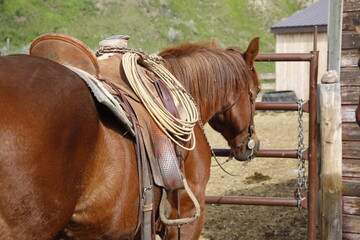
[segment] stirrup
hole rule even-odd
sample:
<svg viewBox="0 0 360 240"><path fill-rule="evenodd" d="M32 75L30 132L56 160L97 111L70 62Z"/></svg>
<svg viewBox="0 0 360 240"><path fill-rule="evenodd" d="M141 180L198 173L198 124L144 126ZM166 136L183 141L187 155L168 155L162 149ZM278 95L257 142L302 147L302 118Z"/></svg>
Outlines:
<svg viewBox="0 0 360 240"><path fill-rule="evenodd" d="M165 224L170 226L187 224L192 222L199 218L200 214L200 205L195 196L192 192L187 183L186 179L184 177L183 182L185 189L193 203L195 207L195 212L194 216L187 218L172 219L168 219L165 215L165 205L166 201L168 203L166 190L163 187L162 192L162 196L159 209L159 213L161 221Z"/></svg>

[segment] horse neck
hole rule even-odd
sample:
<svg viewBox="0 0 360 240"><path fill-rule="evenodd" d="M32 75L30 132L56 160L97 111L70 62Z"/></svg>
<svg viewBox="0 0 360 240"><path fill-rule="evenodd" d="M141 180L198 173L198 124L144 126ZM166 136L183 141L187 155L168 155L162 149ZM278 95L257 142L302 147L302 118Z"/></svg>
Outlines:
<svg viewBox="0 0 360 240"><path fill-rule="evenodd" d="M194 95L194 99L196 103L197 104L201 119L204 124L208 122L217 112L221 111L223 102L226 97L226 89L222 89L224 91L217 94L216 95L216 91L210 91L211 88L216 88L217 91L221 89L221 88L214 86L207 86L209 82L210 81L201 81L198 88L193 88L189 87L188 90L193 97Z"/></svg>
<svg viewBox="0 0 360 240"><path fill-rule="evenodd" d="M194 99L197 105L200 115L201 120L204 124L210 120L216 113L222 110L224 99L226 99L228 94L227 89L223 89L220 84L222 79L214 79L210 69L207 72L206 70L196 74L194 72L190 72L196 76L191 76L185 69L180 75L178 71L171 71L174 70L171 66L167 66L170 70L175 76L178 80L190 94ZM206 72L208 74L203 74L202 72Z"/></svg>

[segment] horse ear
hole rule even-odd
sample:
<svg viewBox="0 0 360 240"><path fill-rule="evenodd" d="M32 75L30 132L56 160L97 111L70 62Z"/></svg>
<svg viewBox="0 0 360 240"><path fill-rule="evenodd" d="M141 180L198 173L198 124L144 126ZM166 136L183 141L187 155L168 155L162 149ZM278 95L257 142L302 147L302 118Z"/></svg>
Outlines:
<svg viewBox="0 0 360 240"><path fill-rule="evenodd" d="M257 38L252 39L247 49L243 55L244 58L248 66L252 69L257 55L258 55L259 49L259 37L255 37Z"/></svg>
<svg viewBox="0 0 360 240"><path fill-rule="evenodd" d="M216 38L212 38L210 43L210 47L213 48L218 48L218 44L217 43Z"/></svg>

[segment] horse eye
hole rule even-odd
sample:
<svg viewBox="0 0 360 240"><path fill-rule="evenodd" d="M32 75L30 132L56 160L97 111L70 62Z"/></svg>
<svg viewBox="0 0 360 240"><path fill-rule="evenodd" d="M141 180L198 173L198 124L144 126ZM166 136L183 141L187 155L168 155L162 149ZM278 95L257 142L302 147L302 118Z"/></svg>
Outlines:
<svg viewBox="0 0 360 240"><path fill-rule="evenodd" d="M261 90L259 87L256 91L257 96L260 92Z"/></svg>

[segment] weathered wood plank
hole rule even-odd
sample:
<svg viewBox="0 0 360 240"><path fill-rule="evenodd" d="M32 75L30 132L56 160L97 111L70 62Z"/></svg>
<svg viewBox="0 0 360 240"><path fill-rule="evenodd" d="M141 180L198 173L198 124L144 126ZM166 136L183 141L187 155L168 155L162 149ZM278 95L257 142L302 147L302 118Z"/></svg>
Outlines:
<svg viewBox="0 0 360 240"><path fill-rule="evenodd" d="M354 68L355 71L357 71L360 57L360 51L357 49L343 49L341 55L341 66L342 68L349 67Z"/></svg>
<svg viewBox="0 0 360 240"><path fill-rule="evenodd" d="M342 126L342 140L353 141L360 141L360 127L355 123L343 123Z"/></svg>
<svg viewBox="0 0 360 240"><path fill-rule="evenodd" d="M357 106L355 105L343 105L341 110L342 120L343 123L352 123L356 121L355 116L355 111Z"/></svg>
<svg viewBox="0 0 360 240"><path fill-rule="evenodd" d="M342 167L342 173L343 177L348 177L352 178L355 177L360 178L360 160L352 159L345 159L347 160L343 160Z"/></svg>
<svg viewBox="0 0 360 240"><path fill-rule="evenodd" d="M342 49L356 49L360 48L360 35L358 32L354 31L350 31L348 32L343 32L342 37Z"/></svg>
<svg viewBox="0 0 360 240"><path fill-rule="evenodd" d="M347 179L343 179L342 184L342 192L343 196L360 196L360 178L345 178ZM359 232L360 234L360 231Z"/></svg>
<svg viewBox="0 0 360 240"><path fill-rule="evenodd" d="M342 68L341 71L340 77L340 81L342 85L347 85L360 86L360 78L359 69L357 68Z"/></svg>
<svg viewBox="0 0 360 240"><path fill-rule="evenodd" d="M342 240L359 240L360 238L360 234L354 233L343 233Z"/></svg>
<svg viewBox="0 0 360 240"><path fill-rule="evenodd" d="M342 27L343 31L357 31L356 26L360 26L360 12L346 12L348 13L343 13L343 25Z"/></svg>
<svg viewBox="0 0 360 240"><path fill-rule="evenodd" d="M354 215L345 215L344 213L343 218L343 232L350 233L360 233L360 216Z"/></svg>
<svg viewBox="0 0 360 240"><path fill-rule="evenodd" d="M343 212L344 214L355 215L360 215L360 197L356 197L344 196L343 199L344 206L343 208Z"/></svg>
<svg viewBox="0 0 360 240"><path fill-rule="evenodd" d="M344 0L343 3L343 11L345 12L356 11L360 11L360 1L358 0Z"/></svg>
<svg viewBox="0 0 360 240"><path fill-rule="evenodd" d="M356 159L360 159L360 142L358 141L343 141L342 148L343 152L342 154L343 158L349 158Z"/></svg>
<svg viewBox="0 0 360 240"><path fill-rule="evenodd" d="M357 105L359 101L360 91L360 86L343 86L341 89L341 100L342 104L350 105L349 104Z"/></svg>

